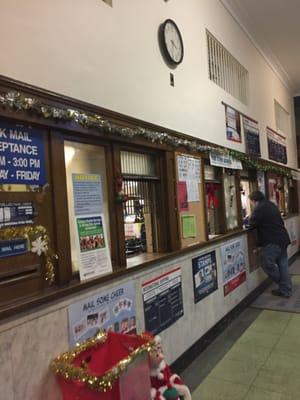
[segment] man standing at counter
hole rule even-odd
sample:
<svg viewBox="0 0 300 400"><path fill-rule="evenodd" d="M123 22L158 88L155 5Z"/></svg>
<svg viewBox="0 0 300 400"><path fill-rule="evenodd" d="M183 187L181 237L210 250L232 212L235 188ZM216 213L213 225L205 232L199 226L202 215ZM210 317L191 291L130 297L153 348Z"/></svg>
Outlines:
<svg viewBox="0 0 300 400"><path fill-rule="evenodd" d="M258 238L258 245L262 247L262 266L265 272L274 282L278 284L278 289L272 290L272 294L275 296L280 296L288 298L292 295L292 284L288 269L288 264L287 247L291 242L287 230L286 230L279 210L275 204L265 199L264 194L259 191L254 191L249 196L251 203L254 207L253 211L249 219L249 228L257 228Z"/></svg>

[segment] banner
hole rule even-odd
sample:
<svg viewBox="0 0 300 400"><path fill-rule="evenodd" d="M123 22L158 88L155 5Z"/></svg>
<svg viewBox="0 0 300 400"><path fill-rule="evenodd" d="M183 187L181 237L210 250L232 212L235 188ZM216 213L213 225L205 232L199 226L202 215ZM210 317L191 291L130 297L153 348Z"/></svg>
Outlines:
<svg viewBox="0 0 300 400"><path fill-rule="evenodd" d="M272 160L285 164L287 164L287 155L286 142L286 138L275 131L268 127L267 128L267 133L268 149L269 159Z"/></svg>
<svg viewBox="0 0 300 400"><path fill-rule="evenodd" d="M193 278L194 294L194 302L196 303L218 289L217 272L217 267L215 251L213 251L208 253L201 255L192 259Z"/></svg>
<svg viewBox="0 0 300 400"><path fill-rule="evenodd" d="M44 141L42 132L34 128L18 124L0 121L0 184L12 184L35 185L43 186L46 182L45 160L44 149Z"/></svg>
<svg viewBox="0 0 300 400"><path fill-rule="evenodd" d="M250 155L259 157L261 156L260 145L258 122L255 121L245 116L242 116L244 134L246 147L246 153Z"/></svg>
<svg viewBox="0 0 300 400"><path fill-rule="evenodd" d="M245 244L243 236L242 237L226 243L221 247L221 260L223 276L224 296L228 295L228 294L234 290L244 282L246 281L246 263Z"/></svg>
<svg viewBox="0 0 300 400"><path fill-rule="evenodd" d="M242 170L243 169L241 161L237 160L226 154L222 154L212 151L210 151L210 163L211 165L225 168Z"/></svg>
<svg viewBox="0 0 300 400"><path fill-rule="evenodd" d="M133 283L129 282L105 291L85 299L79 302L70 305L68 309L69 323L69 337L70 347L74 347L77 342L81 342L93 336L99 331L110 331L126 333L136 333L136 318L135 291Z"/></svg>
<svg viewBox="0 0 300 400"><path fill-rule="evenodd" d="M226 134L227 140L228 140L241 143L242 141L241 137L240 116L239 112L227 105L225 105L226 130Z"/></svg>

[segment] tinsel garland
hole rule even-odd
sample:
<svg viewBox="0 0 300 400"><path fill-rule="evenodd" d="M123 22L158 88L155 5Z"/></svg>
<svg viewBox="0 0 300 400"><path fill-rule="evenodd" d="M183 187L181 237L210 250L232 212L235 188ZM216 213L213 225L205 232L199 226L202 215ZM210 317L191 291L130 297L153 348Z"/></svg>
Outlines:
<svg viewBox="0 0 300 400"><path fill-rule="evenodd" d="M0 94L0 103L3 107L7 107L15 111L22 111L31 112L48 119L73 122L87 128L92 128L108 134L122 136L128 138L140 137L155 143L165 144L175 148L183 147L190 151L203 153L213 151L222 154L228 154L237 159L243 162L245 167L254 168L263 171L272 171L290 177L292 173L286 168L279 167L270 164L268 165L253 159L243 153L233 150L227 149L222 147L203 144L196 140L186 139L177 137L164 132L150 130L141 127L131 128L127 127L125 128L117 125L104 118L98 114L87 113L76 109L55 107L51 105L42 102L36 98L27 96L15 91Z"/></svg>
<svg viewBox="0 0 300 400"><path fill-rule="evenodd" d="M72 363L79 354L90 348L104 344L107 339L107 332L101 332L94 337L93 337L76 346L73 350L63 353L57 357L51 362L50 367L54 373L61 376L65 379L71 381L78 381L84 384L92 390L105 392L111 390L114 383L132 362L140 355L146 352L149 353L154 349L155 345L154 339L142 345L134 350L125 358L119 361L114 367L107 371L104 375L100 376L91 375L86 369L84 365L80 367L72 365Z"/></svg>
<svg viewBox="0 0 300 400"><path fill-rule="evenodd" d="M4 228L0 230L0 240L10 240L20 238L24 238L29 240L30 248L31 250L33 246L33 242L39 239L44 242L44 247L43 254L45 257L46 263L46 267L45 278L51 285L54 281L55 275L53 261L57 259L57 255L52 252L50 244L50 239L46 228L41 225L37 226L11 227Z"/></svg>

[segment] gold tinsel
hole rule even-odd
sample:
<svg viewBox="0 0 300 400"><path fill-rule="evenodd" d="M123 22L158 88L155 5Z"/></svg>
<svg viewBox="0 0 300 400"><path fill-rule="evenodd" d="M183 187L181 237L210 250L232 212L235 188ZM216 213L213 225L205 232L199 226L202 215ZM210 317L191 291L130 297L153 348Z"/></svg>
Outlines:
<svg viewBox="0 0 300 400"><path fill-rule="evenodd" d="M32 248L32 242L39 238L44 241L46 246L43 254L46 260L46 267L45 278L51 285L54 281L55 275L54 269L53 260L57 259L57 255L52 252L50 244L50 239L47 230L43 225L39 225L37 226L11 227L4 228L0 230L0 240L10 240L20 238L25 238L29 241L30 249Z"/></svg>
<svg viewBox="0 0 300 400"><path fill-rule="evenodd" d="M73 349L60 355L53 360L50 365L51 370L56 374L62 376L64 379L72 381L78 381L84 384L91 389L97 391L105 392L112 389L114 383L120 376L123 371L140 355L146 352L149 353L154 349L155 345L154 340L150 340L133 351L125 358L119 361L118 363L102 376L95 376L87 372L86 367L84 363L79 367L72 364L75 358L82 352L92 347L95 347L103 344L107 339L107 332L101 332L94 337L89 339L78 345Z"/></svg>

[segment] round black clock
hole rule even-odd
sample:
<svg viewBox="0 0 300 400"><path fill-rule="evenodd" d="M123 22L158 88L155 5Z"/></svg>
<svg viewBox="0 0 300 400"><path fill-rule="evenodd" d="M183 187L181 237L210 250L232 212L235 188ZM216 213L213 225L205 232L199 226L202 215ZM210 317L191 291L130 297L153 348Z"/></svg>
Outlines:
<svg viewBox="0 0 300 400"><path fill-rule="evenodd" d="M162 25L160 31L160 35L161 47L164 54L168 62L174 65L178 65L182 62L184 54L184 50L182 37L178 27L174 21L168 18Z"/></svg>

